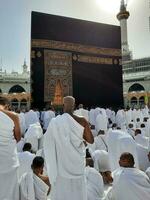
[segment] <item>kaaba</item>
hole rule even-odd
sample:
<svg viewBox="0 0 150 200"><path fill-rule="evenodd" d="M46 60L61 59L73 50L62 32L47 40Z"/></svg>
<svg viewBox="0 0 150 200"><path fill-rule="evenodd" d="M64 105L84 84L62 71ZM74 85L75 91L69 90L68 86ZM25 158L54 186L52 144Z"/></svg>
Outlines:
<svg viewBox="0 0 150 200"><path fill-rule="evenodd" d="M61 105L63 97L67 95L71 95L75 97L77 105L81 103L87 107L95 106L110 107L119 107L123 105L122 73L121 58L121 31L119 26L110 25L77 19L47 14L36 12L32 12L31 27L31 100L32 98L31 107L44 108L46 103L56 105Z"/></svg>

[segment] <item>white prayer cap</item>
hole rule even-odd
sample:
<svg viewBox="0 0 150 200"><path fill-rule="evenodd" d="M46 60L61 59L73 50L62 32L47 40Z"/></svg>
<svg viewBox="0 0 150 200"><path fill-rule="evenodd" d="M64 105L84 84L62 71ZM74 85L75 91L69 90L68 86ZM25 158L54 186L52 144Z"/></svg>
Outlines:
<svg viewBox="0 0 150 200"><path fill-rule="evenodd" d="M108 152L107 152L104 150L97 150L92 153L92 157L94 162L94 168L100 172L112 171L111 170L111 168L109 162Z"/></svg>

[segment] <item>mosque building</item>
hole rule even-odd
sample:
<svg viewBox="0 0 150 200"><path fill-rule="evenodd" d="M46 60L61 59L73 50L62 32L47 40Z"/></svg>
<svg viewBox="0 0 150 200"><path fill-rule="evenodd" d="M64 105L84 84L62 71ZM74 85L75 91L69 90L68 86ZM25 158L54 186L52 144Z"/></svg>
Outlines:
<svg viewBox="0 0 150 200"><path fill-rule="evenodd" d="M129 18L130 14L126 9L127 5L126 5L124 0L121 1L120 11L117 16L117 18L120 22L121 30L122 53L122 57L123 75L123 86L124 104L126 108L126 106L133 107L139 107L142 105L146 104L150 106L150 57L147 58L135 59L132 58L132 53L129 49L128 41L127 28L127 19Z"/></svg>
<svg viewBox="0 0 150 200"><path fill-rule="evenodd" d="M1 94L9 99L12 107L16 110L18 108L29 108L30 104L30 74L28 70L28 65L27 67L25 60L24 63L22 67L22 73L16 72L18 71L13 71L10 73L9 73L5 70L4 72L2 65L0 68L0 92Z"/></svg>

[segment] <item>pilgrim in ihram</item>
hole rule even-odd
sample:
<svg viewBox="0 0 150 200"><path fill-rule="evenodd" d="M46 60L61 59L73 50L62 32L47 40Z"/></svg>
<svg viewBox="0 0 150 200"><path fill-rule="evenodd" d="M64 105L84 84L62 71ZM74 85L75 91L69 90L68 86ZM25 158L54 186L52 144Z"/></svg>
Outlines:
<svg viewBox="0 0 150 200"><path fill-rule="evenodd" d="M64 98L64 113L58 116L54 110L45 109L39 112L32 110L27 111L23 110L19 114L14 112L8 111L9 103L7 99L0 97L0 158L1 162L0 167L0 200L72 200L150 200L150 111L148 107L140 109L114 110L110 108L93 107L89 110L85 109L81 103L76 111L74 110L75 100L72 96L68 96Z"/></svg>

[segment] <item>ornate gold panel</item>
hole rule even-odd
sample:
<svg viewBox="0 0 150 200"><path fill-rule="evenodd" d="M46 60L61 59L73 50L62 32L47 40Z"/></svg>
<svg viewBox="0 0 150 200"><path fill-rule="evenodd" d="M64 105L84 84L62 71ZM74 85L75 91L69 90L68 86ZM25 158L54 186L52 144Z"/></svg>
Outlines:
<svg viewBox="0 0 150 200"><path fill-rule="evenodd" d="M59 101L58 100L56 97L57 97L60 99L62 99L62 97L68 95L72 95L72 54L67 52L51 50L44 50L44 101L46 102L50 102L50 101L54 104ZM60 86L61 84L61 87L58 87L58 81ZM55 103L54 101L55 99Z"/></svg>

